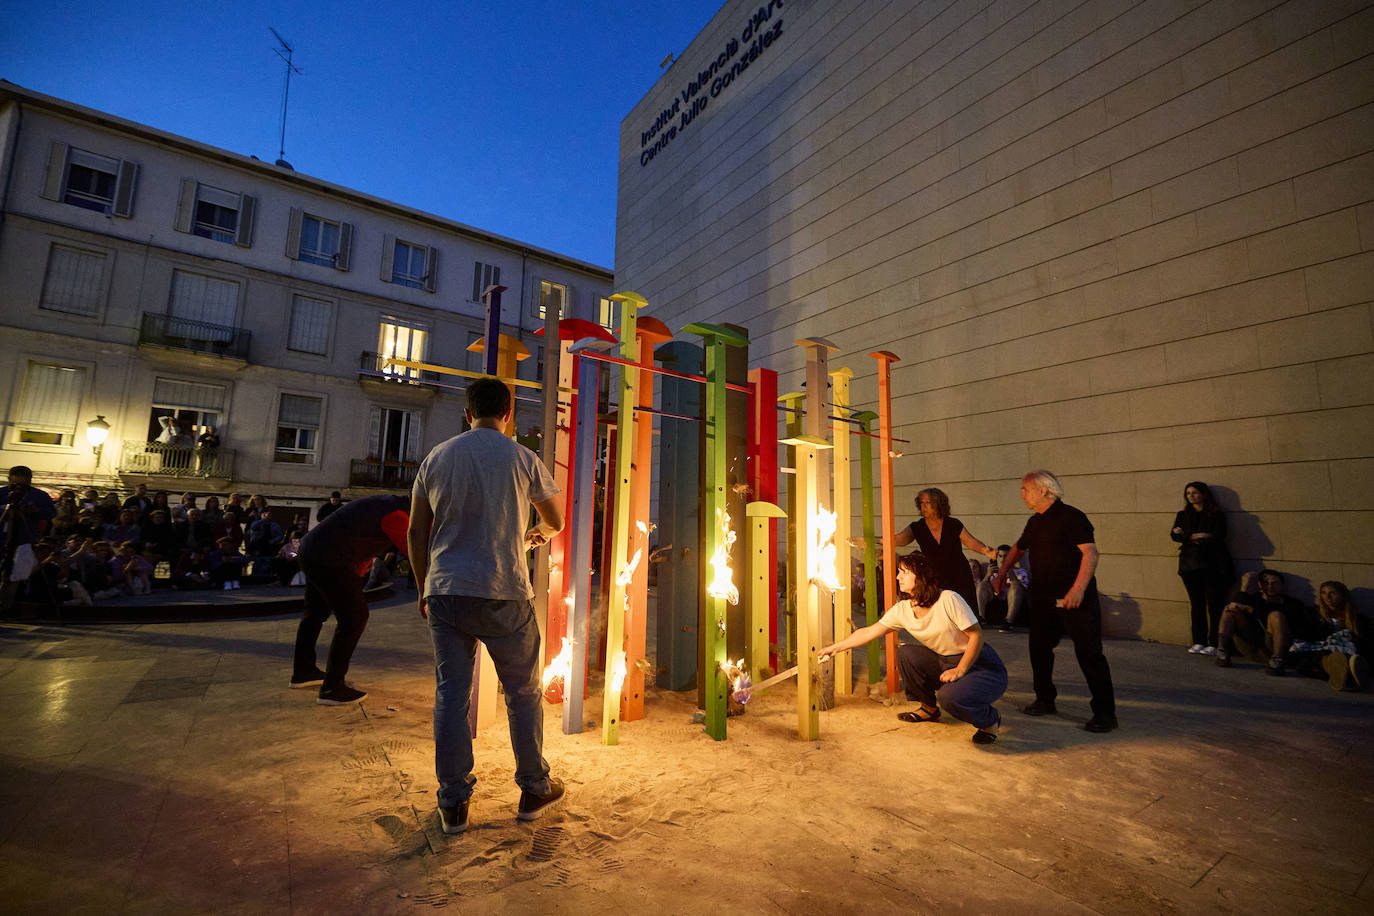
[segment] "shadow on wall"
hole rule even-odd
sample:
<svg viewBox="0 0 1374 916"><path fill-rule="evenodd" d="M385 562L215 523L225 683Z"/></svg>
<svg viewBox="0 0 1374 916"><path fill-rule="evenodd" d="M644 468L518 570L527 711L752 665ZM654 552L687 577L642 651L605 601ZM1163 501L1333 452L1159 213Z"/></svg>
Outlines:
<svg viewBox="0 0 1374 916"><path fill-rule="evenodd" d="M1137 639L1141 637L1142 615L1138 602L1127 593L1112 596L1099 593L1103 624L1103 635L1107 637Z"/></svg>
<svg viewBox="0 0 1374 916"><path fill-rule="evenodd" d="M1235 561L1237 580L1244 572L1257 571L1269 565L1265 558L1272 557L1276 547L1263 530L1258 517L1243 508L1239 494L1228 487L1211 484L1210 489L1219 506L1226 512L1228 528L1227 544Z"/></svg>

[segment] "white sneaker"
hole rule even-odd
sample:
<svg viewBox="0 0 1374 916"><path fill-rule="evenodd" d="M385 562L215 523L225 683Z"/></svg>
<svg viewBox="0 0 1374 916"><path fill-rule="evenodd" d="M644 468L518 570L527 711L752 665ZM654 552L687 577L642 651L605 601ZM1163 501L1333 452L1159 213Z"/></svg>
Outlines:
<svg viewBox="0 0 1374 916"><path fill-rule="evenodd" d="M1188 652L1191 654L1204 654L1205 648L1202 644L1196 643L1189 647Z"/></svg>
<svg viewBox="0 0 1374 916"><path fill-rule="evenodd" d="M1202 650L1201 654L1209 656L1215 656L1217 651L1216 646L1205 646Z"/></svg>

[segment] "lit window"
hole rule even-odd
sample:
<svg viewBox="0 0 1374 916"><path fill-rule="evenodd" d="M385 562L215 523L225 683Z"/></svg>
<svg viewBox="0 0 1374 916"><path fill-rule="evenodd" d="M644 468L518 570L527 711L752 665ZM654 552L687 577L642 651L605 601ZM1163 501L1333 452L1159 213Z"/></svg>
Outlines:
<svg viewBox="0 0 1374 916"><path fill-rule="evenodd" d="M82 396L85 386L86 369L52 363L31 361L26 368L18 417L14 424L17 430L17 440L22 443L57 446L72 446Z"/></svg>
<svg viewBox="0 0 1374 916"><path fill-rule="evenodd" d="M546 319L549 306L556 303L559 308L559 314L565 318L568 314L569 301L567 286L547 281L541 281L538 289L534 312L535 316L541 321Z"/></svg>
<svg viewBox="0 0 1374 916"><path fill-rule="evenodd" d="M599 312L598 323L606 329L614 331L618 329L618 303L609 298L601 297L599 301Z"/></svg>
<svg viewBox="0 0 1374 916"><path fill-rule="evenodd" d="M303 464L312 464L316 461L323 402L321 398L282 394L280 398L274 458L276 462Z"/></svg>
<svg viewBox="0 0 1374 916"><path fill-rule="evenodd" d="M384 316L380 325L378 349L379 367L383 373L416 378L420 377L421 370L399 366L383 365L384 359L389 357L419 362L425 361L428 332L427 325L389 316Z"/></svg>

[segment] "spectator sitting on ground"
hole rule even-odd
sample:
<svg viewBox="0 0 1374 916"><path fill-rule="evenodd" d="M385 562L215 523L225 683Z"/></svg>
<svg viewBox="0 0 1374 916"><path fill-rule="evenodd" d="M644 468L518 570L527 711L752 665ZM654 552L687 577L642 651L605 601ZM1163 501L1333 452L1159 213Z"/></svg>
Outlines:
<svg viewBox="0 0 1374 916"><path fill-rule="evenodd" d="M168 521L168 512L156 508L151 511L143 528L143 551L145 558L154 564L162 561L173 562L178 557L180 550L177 529Z"/></svg>
<svg viewBox="0 0 1374 916"><path fill-rule="evenodd" d="M71 579L68 565L64 556L57 548L54 539L43 537L34 544L36 565L27 582L28 599L50 610L66 605L76 605L89 606L92 602L89 594L79 581Z"/></svg>
<svg viewBox="0 0 1374 916"><path fill-rule="evenodd" d="M197 507L196 502L197 497L193 493L187 492L181 495L178 505L172 508L172 519L173 523L184 521L189 510Z"/></svg>
<svg viewBox="0 0 1374 916"><path fill-rule="evenodd" d="M94 512L98 511L100 499L98 492L94 487L88 487L82 493L79 503L79 509L88 509Z"/></svg>
<svg viewBox="0 0 1374 916"><path fill-rule="evenodd" d="M374 559L363 587L365 591L389 585L395 573L399 553L393 549L388 549L385 553Z"/></svg>
<svg viewBox="0 0 1374 916"><path fill-rule="evenodd" d="M269 507L266 497L260 494L255 494L250 499L248 505L246 518L249 522L254 521L262 517L262 515Z"/></svg>
<svg viewBox="0 0 1374 916"><path fill-rule="evenodd" d="M86 539L100 539L104 527L98 523L95 513L88 509L81 509L78 513L76 524L68 531L68 536L79 535Z"/></svg>
<svg viewBox="0 0 1374 916"><path fill-rule="evenodd" d="M106 525L102 533L105 540L121 544L131 541L135 546L135 550L141 550L144 536L132 510L120 510L117 524Z"/></svg>
<svg viewBox="0 0 1374 916"><path fill-rule="evenodd" d="M69 556L68 563L73 577L80 581L92 598L100 600L116 597L120 594L110 562L113 557L113 553L107 541L85 539ZM78 535L73 535L72 540L76 539Z"/></svg>
<svg viewBox="0 0 1374 916"><path fill-rule="evenodd" d="M989 564L986 577L976 583L979 616L989 625L1005 629L1011 629L1024 624L1023 616L1029 577L1028 571L1022 566L1013 566L1003 595L996 594L992 587L992 579L1010 551L1010 544L1001 544L996 549L995 561Z"/></svg>
<svg viewBox="0 0 1374 916"><path fill-rule="evenodd" d="M172 520L172 514L168 499L168 495L166 491L159 490L154 493L152 497L152 501L147 514L160 509L166 514L169 525Z"/></svg>
<svg viewBox="0 0 1374 916"><path fill-rule="evenodd" d="M249 561L234 545L230 538L225 537L218 540L216 548L209 556L211 582L213 587L220 587L224 590L238 589L245 568Z"/></svg>
<svg viewBox="0 0 1374 916"><path fill-rule="evenodd" d="M119 523L122 506L122 501L116 492L110 491L99 502L97 509L98 514L106 525ZM135 522L139 521L135 516Z"/></svg>
<svg viewBox="0 0 1374 916"><path fill-rule="evenodd" d="M136 486L134 494L128 497L122 504L122 508L134 511L137 518L141 521L145 518L147 513L152 506L152 500L147 491L147 484L140 483Z"/></svg>
<svg viewBox="0 0 1374 916"><path fill-rule="evenodd" d="M1296 639L1289 651L1299 659L1298 671L1320 677L1325 676L1334 690L1357 690L1367 688L1370 677L1369 665L1371 622L1360 619L1350 599L1349 589L1341 581L1329 580L1320 585L1313 615L1316 619L1314 637L1310 640ZM1305 665L1303 659L1311 659Z"/></svg>
<svg viewBox="0 0 1374 916"><path fill-rule="evenodd" d="M63 489L54 503L55 514L52 523L52 535L59 543L67 537L76 526L79 512L75 491L70 489Z"/></svg>
<svg viewBox="0 0 1374 916"><path fill-rule="evenodd" d="M300 542L304 535L293 529L291 536L285 542L272 562L273 573L278 583L284 587L289 586L302 571L299 559Z"/></svg>
<svg viewBox="0 0 1374 916"><path fill-rule="evenodd" d="M208 545L202 545L183 553L177 562L171 578L171 586L176 589L189 590L208 589L212 585L209 555L210 550Z"/></svg>
<svg viewBox="0 0 1374 916"><path fill-rule="evenodd" d="M1238 649L1247 657L1266 664L1266 673L1277 676L1283 675L1292 639L1312 640L1318 633L1316 614L1296 600L1286 595L1284 575L1272 569L1263 569L1258 574L1258 595L1252 595L1242 592L1223 608L1216 659L1219 667L1232 667L1232 651Z"/></svg>
<svg viewBox="0 0 1374 916"><path fill-rule="evenodd" d="M342 506L341 492L337 491L333 491L328 500L323 503L317 511L317 523L323 521L332 513Z"/></svg>
<svg viewBox="0 0 1374 916"><path fill-rule="evenodd" d="M189 508L185 520L178 522L173 526L177 548L179 553L196 550L201 547L210 548L213 544L214 540L212 527L202 519L200 510L193 508Z"/></svg>
<svg viewBox="0 0 1374 916"><path fill-rule="evenodd" d="M220 506L220 502L218 496L211 495L206 497L204 506L201 511L201 516L203 520L213 528L219 525L223 519L224 513Z"/></svg>
<svg viewBox="0 0 1374 916"><path fill-rule="evenodd" d="M125 542L120 545L117 555L110 562L115 580L124 593L130 595L148 595L151 591L154 568L147 560L137 554L135 543Z"/></svg>
<svg viewBox="0 0 1374 916"><path fill-rule="evenodd" d="M242 548L245 537L241 522L242 514L231 506L225 509L220 524L214 528L213 537L216 542L223 538L229 538L236 549Z"/></svg>
<svg viewBox="0 0 1374 916"><path fill-rule="evenodd" d="M244 502L246 495L238 492L230 492L227 503L224 508L227 512L230 508L236 512L241 520L247 519L248 507Z"/></svg>
<svg viewBox="0 0 1374 916"><path fill-rule="evenodd" d="M256 558L269 558L274 556L280 548L284 539L284 534L281 528L273 519L272 509L264 507L260 511L259 517L249 525L246 533L247 551L250 556Z"/></svg>

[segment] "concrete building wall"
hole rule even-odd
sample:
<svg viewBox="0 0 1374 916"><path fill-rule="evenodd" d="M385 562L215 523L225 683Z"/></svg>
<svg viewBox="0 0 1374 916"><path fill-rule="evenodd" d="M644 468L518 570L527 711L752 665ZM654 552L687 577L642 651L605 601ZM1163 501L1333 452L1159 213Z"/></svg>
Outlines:
<svg viewBox="0 0 1374 916"><path fill-rule="evenodd" d="M1374 4L1259 0L947 0L940 2L728 2L622 124L616 284L641 293L672 328L690 321L737 321L751 330L751 362L781 371L781 391L800 388L804 356L794 340L823 335L840 346L830 365L852 367L854 403L876 403L875 349L893 350L895 435L910 440L896 466L898 519L910 520L917 488L940 485L972 532L987 542L1014 540L1026 517L1016 482L1025 469L1047 467L1063 477L1069 500L1093 517L1103 555L1099 576L1112 632L1187 643L1187 613L1169 529L1186 481L1200 478L1218 489L1232 525L1231 546L1243 570L1269 565L1296 575L1294 591L1306 599L1322 579L1344 579L1366 610L1374 607L1374 113ZM759 27L777 36L713 97L710 86L757 41ZM683 125L693 81L723 55L730 57L707 82L707 104ZM678 96L675 136L644 136Z"/></svg>
<svg viewBox="0 0 1374 916"><path fill-rule="evenodd" d="M502 331L520 338L534 356L520 364L519 376L535 379L542 338L534 337L540 280L563 285L570 293L567 313L596 320L600 298L611 294L610 271L354 191L0 83L0 179L5 180L0 238L0 319L7 345L0 349L0 409L5 411L0 463L31 465L39 483L130 487L140 476L120 457L123 443L146 443L158 377L224 387L223 448L234 452L231 479L168 481L149 479L152 485L198 490L231 488L306 499L350 486L351 464L374 451L373 409L407 410L423 456L428 447L462 430L463 379L441 378L448 390L381 380L362 372L364 354L379 351L379 330L386 317L416 323L429 332L425 359L449 367L481 370L480 358L465 350L484 330L484 307L473 296L475 262L497 266L503 286ZM177 271L229 281L239 286L233 325L253 334L245 359L170 346L150 346L142 328L145 313L167 315ZM84 209L47 194L53 142L139 166L128 217ZM74 428L60 445L19 441L25 371L36 360L86 370ZM177 229L184 180L188 180L254 198L251 246L218 241ZM99 305L92 316L42 307L54 247L71 248L101 256ZM290 258L287 241L293 208L353 226L348 271ZM276 460L279 403L285 394L322 399L322 414L315 460L297 464ZM393 238L438 250L432 291L394 283L384 267L384 252ZM325 301L331 310L323 353L288 348L293 300L299 295ZM85 422L100 413L112 426L99 468L84 437ZM521 431L543 419L540 409L522 407Z"/></svg>

